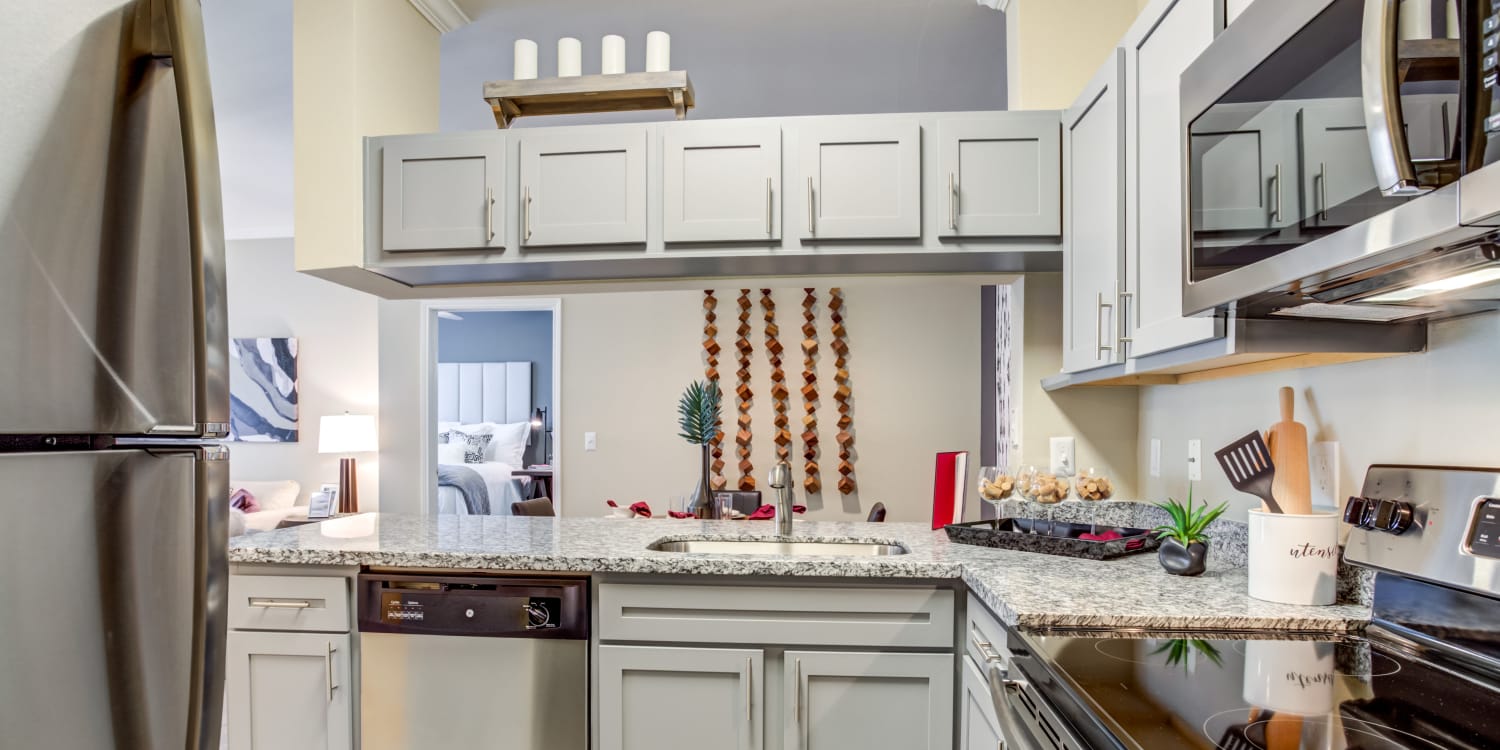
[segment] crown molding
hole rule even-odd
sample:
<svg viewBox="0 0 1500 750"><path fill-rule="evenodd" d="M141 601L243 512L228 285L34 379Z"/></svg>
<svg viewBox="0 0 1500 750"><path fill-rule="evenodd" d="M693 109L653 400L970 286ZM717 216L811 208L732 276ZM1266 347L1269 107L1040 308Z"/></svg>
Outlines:
<svg viewBox="0 0 1500 750"><path fill-rule="evenodd" d="M471 19L454 0L409 0L410 4L434 27L441 33L452 31L470 23Z"/></svg>

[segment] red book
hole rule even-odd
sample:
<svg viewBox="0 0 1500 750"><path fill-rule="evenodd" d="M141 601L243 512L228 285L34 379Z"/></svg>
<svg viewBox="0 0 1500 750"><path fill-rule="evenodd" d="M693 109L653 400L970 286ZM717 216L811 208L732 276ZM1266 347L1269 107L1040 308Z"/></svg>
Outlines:
<svg viewBox="0 0 1500 750"><path fill-rule="evenodd" d="M939 529L947 525L961 522L966 496L967 458L969 454L965 451L937 453L936 460L933 501L932 529Z"/></svg>

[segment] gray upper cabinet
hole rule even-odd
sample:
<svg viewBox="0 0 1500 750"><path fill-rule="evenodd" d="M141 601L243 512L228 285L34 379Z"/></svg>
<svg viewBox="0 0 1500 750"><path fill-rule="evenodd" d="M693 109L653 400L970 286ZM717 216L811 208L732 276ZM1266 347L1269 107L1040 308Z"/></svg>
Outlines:
<svg viewBox="0 0 1500 750"><path fill-rule="evenodd" d="M664 242L732 242L776 240L780 238L781 155L781 129L777 123L751 124L673 123L665 127L663 138L662 173L663 216L662 233Z"/></svg>
<svg viewBox="0 0 1500 750"><path fill-rule="evenodd" d="M591 245L646 242L646 168L648 133L646 126L617 126L596 128L560 129L537 134L520 133L520 233L522 246Z"/></svg>
<svg viewBox="0 0 1500 750"><path fill-rule="evenodd" d="M727 750L760 750L764 744L763 716L764 656L760 649L720 649L603 645L598 647L598 733L600 750L659 750L663 748L711 748Z"/></svg>
<svg viewBox="0 0 1500 750"><path fill-rule="evenodd" d="M805 216L799 217L801 239L918 238L921 234L921 128L917 122L840 121L833 119L822 122L801 122L798 126L800 178L794 189L801 195Z"/></svg>
<svg viewBox="0 0 1500 750"><path fill-rule="evenodd" d="M784 715L790 718L784 724L783 747L787 750L862 750L868 748L902 748L908 750L950 750L953 746L953 695L955 676L952 654L862 653L786 651L783 672Z"/></svg>
<svg viewBox="0 0 1500 750"><path fill-rule="evenodd" d="M505 242L504 221L505 135L500 133L469 133L450 135L393 136L382 139L381 188L382 211L381 248L390 251L504 248Z"/></svg>
<svg viewBox="0 0 1500 750"><path fill-rule="evenodd" d="M1076 372L1112 363L1120 359L1121 341L1117 299L1120 294L1119 273L1125 242L1124 80L1123 50L1116 50L1085 87L1078 101L1062 115L1063 169L1066 174L1064 206L1067 228L1064 234L1064 372Z"/></svg>
<svg viewBox="0 0 1500 750"><path fill-rule="evenodd" d="M1124 38L1126 78L1130 85L1126 99L1126 259L1121 304L1129 357L1135 357L1205 341L1222 336L1223 325L1213 318L1184 318L1182 312L1183 265L1185 250L1183 146L1178 82L1184 69L1207 47L1214 37L1214 0L1151 0ZM1295 182L1295 175L1284 173L1284 178Z"/></svg>
<svg viewBox="0 0 1500 750"><path fill-rule="evenodd" d="M1054 112L1009 112L996 117L940 120L937 130L944 195L931 210L941 210L938 234L943 237L1054 236L1061 232L1059 152L1059 122Z"/></svg>

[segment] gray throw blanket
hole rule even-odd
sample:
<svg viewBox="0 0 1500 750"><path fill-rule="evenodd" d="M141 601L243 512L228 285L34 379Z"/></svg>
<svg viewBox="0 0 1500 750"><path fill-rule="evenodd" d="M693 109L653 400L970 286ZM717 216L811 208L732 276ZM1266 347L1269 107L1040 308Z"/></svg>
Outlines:
<svg viewBox="0 0 1500 750"><path fill-rule="evenodd" d="M465 466L449 464L438 464L438 485L456 487L463 497L469 513L473 515L489 515L491 511L489 494L486 483L479 473Z"/></svg>

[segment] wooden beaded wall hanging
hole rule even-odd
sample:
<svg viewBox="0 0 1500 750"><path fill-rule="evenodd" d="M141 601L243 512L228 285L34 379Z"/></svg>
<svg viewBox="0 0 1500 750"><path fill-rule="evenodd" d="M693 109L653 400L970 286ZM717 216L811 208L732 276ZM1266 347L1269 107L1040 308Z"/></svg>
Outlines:
<svg viewBox="0 0 1500 750"><path fill-rule="evenodd" d="M842 495L852 494L856 486L853 478L852 447L853 440L852 425L852 396L847 359L848 350L847 332L843 324L844 300L841 288L830 288L828 306L830 311L832 340L831 347L835 353L835 375L836 391L834 397L838 404L839 418L837 424L839 430L836 439L839 449L839 474L838 489Z"/></svg>
<svg viewBox="0 0 1500 750"><path fill-rule="evenodd" d="M805 464L804 490L810 495L822 491L817 460L819 454L816 410L818 403L818 393L816 384L817 334L815 310L816 296L814 288L804 288L805 296L802 304L804 321L802 328L804 338L801 345L803 352L804 362L802 391L805 414L803 418L804 430L802 434Z"/></svg>
<svg viewBox="0 0 1500 750"><path fill-rule="evenodd" d="M756 489L756 481L753 475L753 465L750 459L752 438L750 409L753 396L749 383L752 346L750 339L751 327L749 323L751 312L750 289L741 289L738 301L739 316L738 337L736 341L739 368L737 372L738 430L736 436L739 476L738 489L747 491Z"/></svg>
<svg viewBox="0 0 1500 750"><path fill-rule="evenodd" d="M783 346L779 341L779 328L775 321L775 304L770 289L761 289L761 305L764 313L765 333L765 347L771 369L770 375L774 417L773 422L775 429L775 451L778 461L789 461L792 438L789 428L788 407L789 390L786 384L782 358Z"/></svg>
<svg viewBox="0 0 1500 750"><path fill-rule="evenodd" d="M717 301L712 289L704 291L704 300L703 304L705 323L703 331L704 339L703 345L706 365L705 374L707 380L715 386L719 386L718 357L721 350L717 342L716 309ZM724 467L722 443L723 439L722 420L720 421L718 432L710 444L712 462L710 482L712 489L723 490L727 483L723 473Z"/></svg>

